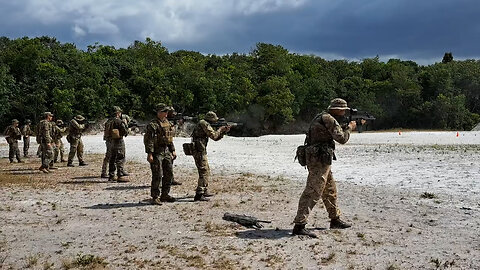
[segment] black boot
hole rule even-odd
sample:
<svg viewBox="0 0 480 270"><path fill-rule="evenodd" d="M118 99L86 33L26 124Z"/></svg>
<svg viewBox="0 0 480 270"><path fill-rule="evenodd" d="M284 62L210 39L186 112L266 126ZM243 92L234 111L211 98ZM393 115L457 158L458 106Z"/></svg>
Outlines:
<svg viewBox="0 0 480 270"><path fill-rule="evenodd" d="M163 202L175 202L176 200L175 198L167 194L166 195L162 194L160 197L160 201Z"/></svg>
<svg viewBox="0 0 480 270"><path fill-rule="evenodd" d="M79 166L87 166L88 164L86 162L82 161L80 163L79 161Z"/></svg>
<svg viewBox="0 0 480 270"><path fill-rule="evenodd" d="M74 161L68 160L67 165L67 167L74 167L73 162Z"/></svg>
<svg viewBox="0 0 480 270"><path fill-rule="evenodd" d="M337 218L335 219L331 219L330 225L330 229L343 229L351 227L351 225L341 220L339 219L341 218Z"/></svg>
<svg viewBox="0 0 480 270"><path fill-rule="evenodd" d="M292 233L292 235L304 235L308 236L312 238L318 238L318 237L315 233L308 231L310 230L305 229L305 224L295 224Z"/></svg>
<svg viewBox="0 0 480 270"><path fill-rule="evenodd" d="M197 193L194 198L194 201L209 201L209 199L202 194L198 193Z"/></svg>

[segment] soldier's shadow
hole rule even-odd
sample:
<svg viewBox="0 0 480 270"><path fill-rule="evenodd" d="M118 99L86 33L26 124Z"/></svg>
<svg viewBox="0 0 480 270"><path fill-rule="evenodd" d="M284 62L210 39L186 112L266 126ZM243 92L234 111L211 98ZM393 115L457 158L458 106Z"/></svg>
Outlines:
<svg viewBox="0 0 480 270"><path fill-rule="evenodd" d="M152 206L152 204L145 202L141 201L143 202L136 202L138 203L130 202L121 203L113 204L98 204L86 207L83 208L90 209L95 209L106 210L110 209L127 208L137 207L146 206Z"/></svg>
<svg viewBox="0 0 480 270"><path fill-rule="evenodd" d="M238 232L237 231L236 236L243 239L273 239L271 240L279 239L287 237L294 237L291 232L293 231L290 229L281 229L275 228L277 229L253 229L246 231ZM319 231L328 230L325 228L316 227L311 229L313 230Z"/></svg>
<svg viewBox="0 0 480 270"><path fill-rule="evenodd" d="M114 186L105 188L105 190L115 190L119 191L126 190L132 190L149 189L150 187L151 186L144 185L142 186Z"/></svg>

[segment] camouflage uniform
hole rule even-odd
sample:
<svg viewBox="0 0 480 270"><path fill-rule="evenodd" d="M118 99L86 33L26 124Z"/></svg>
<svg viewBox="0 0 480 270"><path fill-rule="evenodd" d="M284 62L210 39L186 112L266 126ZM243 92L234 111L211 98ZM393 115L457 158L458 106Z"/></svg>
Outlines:
<svg viewBox="0 0 480 270"><path fill-rule="evenodd" d="M111 140L110 135L108 132L109 126L112 119L108 119L106 123L105 123L103 140L105 141L106 147L106 151L102 166L102 170L101 177L104 178L108 178L108 176L107 171L111 154Z"/></svg>
<svg viewBox="0 0 480 270"><path fill-rule="evenodd" d="M207 193L208 186L210 174L210 170L207 157L207 152L206 148L208 143L209 138L215 141L222 139L225 133L221 131L215 131L210 124L210 123L203 119L198 122L198 123L195 127L192 134L192 140L194 144L194 150L193 155L198 172L199 177L196 192L197 195L202 195ZM218 120L218 117L212 112L208 112L206 118L206 119L213 122ZM207 119L210 115L211 119Z"/></svg>
<svg viewBox="0 0 480 270"><path fill-rule="evenodd" d="M21 131L18 127L18 125L19 121L15 119L13 120L12 121L12 125L8 126L6 130L5 131L5 138L7 141L9 145L9 159L12 164L14 160L14 158L16 158L18 162L22 162L21 158L20 157L20 151L18 147L18 142L22 137Z"/></svg>
<svg viewBox="0 0 480 270"><path fill-rule="evenodd" d="M69 133L66 140L70 143L70 149L67 166L73 166L73 160L76 154L79 161L80 166L88 165L84 162L83 155L84 149L84 145L81 136L82 136L82 132L86 129L86 125L82 123L85 119L82 115L78 115L70 121L69 128Z"/></svg>
<svg viewBox="0 0 480 270"><path fill-rule="evenodd" d="M337 191L335 181L332 175L331 168L332 160L336 160L334 152L335 146L334 140L344 145L349 140L350 134L350 128L347 126L343 128L332 115L326 112L323 112L314 118L310 125L306 140L307 144L306 153L307 167L309 172L305 189L302 194L299 201L297 214L294 220L294 224L303 226L307 223L307 219L311 210L321 197L331 221L339 220L340 211L337 205Z"/></svg>
<svg viewBox="0 0 480 270"><path fill-rule="evenodd" d="M53 133L54 131L52 122L51 122L46 119L40 121L37 128L38 132L37 135L38 139L37 139L40 145L41 149L41 156L42 164L40 168L47 169L50 167L53 162L54 135Z"/></svg>
<svg viewBox="0 0 480 270"><path fill-rule="evenodd" d="M153 154L153 161L150 165L152 173L151 195L154 200L160 196L164 197L168 197L170 192L171 182L173 178L173 170L172 166L173 152L176 150L173 143L174 129L170 122L166 119L162 120L155 118L146 126L146 132L144 136L144 140L145 150L147 154ZM163 110L162 107L166 109L169 108L162 104L157 106L157 111ZM162 185L160 195L160 181Z"/></svg>
<svg viewBox="0 0 480 270"><path fill-rule="evenodd" d="M23 143L24 141L23 149L24 157L28 157L28 152L30 145L30 136L32 136L34 134L30 126L31 121L29 120L27 120L25 125L22 127Z"/></svg>
<svg viewBox="0 0 480 270"><path fill-rule="evenodd" d="M63 135L66 133L67 129L66 127L62 127L63 125L63 121L61 120L57 120L56 124L53 125L54 133L54 146L55 144L54 151L54 162L58 162L58 157L60 154L60 160L61 162L65 162L64 157L64 145L62 139Z"/></svg>
<svg viewBox="0 0 480 270"><path fill-rule="evenodd" d="M110 119L107 127L108 139L110 145L109 168L109 180L114 180L115 171L117 170L118 181L120 181L122 176L124 161L125 163L125 145L123 137L127 135L128 129L126 122L116 117ZM116 129L118 131L120 138L112 138L112 131Z"/></svg>

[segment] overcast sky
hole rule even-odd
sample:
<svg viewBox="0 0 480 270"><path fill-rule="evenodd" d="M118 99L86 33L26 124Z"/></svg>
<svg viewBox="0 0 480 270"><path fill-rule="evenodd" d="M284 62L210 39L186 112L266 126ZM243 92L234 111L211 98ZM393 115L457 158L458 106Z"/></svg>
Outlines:
<svg viewBox="0 0 480 270"><path fill-rule="evenodd" d="M479 47L480 31L480 1L475 0L245 0L55 0L0 0L0 36L15 38L26 36L31 37L46 35L56 37L59 41L73 43L82 49L96 42L117 47L127 47L136 40L145 40L146 36L160 42L171 51L183 49L196 51L207 54L249 53L258 41L283 46L291 52L303 54L313 54L329 59L342 59L357 60L378 55L383 60L394 58L413 60L421 64L428 64L441 61L444 53L451 51L455 59L480 59Z"/></svg>

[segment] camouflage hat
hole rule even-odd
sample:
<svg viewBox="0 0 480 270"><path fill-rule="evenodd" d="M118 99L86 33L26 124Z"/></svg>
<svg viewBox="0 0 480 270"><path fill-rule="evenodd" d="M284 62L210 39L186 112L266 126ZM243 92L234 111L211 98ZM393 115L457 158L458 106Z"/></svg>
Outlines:
<svg viewBox="0 0 480 270"><path fill-rule="evenodd" d="M83 121L86 119L81 115L76 115L74 118L74 120L79 121Z"/></svg>
<svg viewBox="0 0 480 270"><path fill-rule="evenodd" d="M215 112L211 111L210 111L208 112L207 112L205 116L205 120L209 121L214 122L218 121L219 118L217 116Z"/></svg>
<svg viewBox="0 0 480 270"><path fill-rule="evenodd" d="M118 106L113 106L112 113L123 112L121 108Z"/></svg>
<svg viewBox="0 0 480 270"><path fill-rule="evenodd" d="M53 117L53 114L50 112L44 112L44 117L47 118L45 117L49 116Z"/></svg>
<svg viewBox="0 0 480 270"><path fill-rule="evenodd" d="M31 122L30 118L29 120L28 118L26 121L27 124L30 124Z"/></svg>
<svg viewBox="0 0 480 270"><path fill-rule="evenodd" d="M12 121L12 125L14 123L18 123L20 122L16 119L13 119Z"/></svg>
<svg viewBox="0 0 480 270"><path fill-rule="evenodd" d="M342 110L346 110L351 109L347 106L347 102L343 99L339 98L336 98L332 100L328 108L329 110L333 109Z"/></svg>
<svg viewBox="0 0 480 270"><path fill-rule="evenodd" d="M59 119L56 121L57 126L58 125L63 125L63 121Z"/></svg>
<svg viewBox="0 0 480 270"><path fill-rule="evenodd" d="M160 103L156 105L155 108L156 112L165 112L171 110L171 108L165 104L164 103Z"/></svg>

